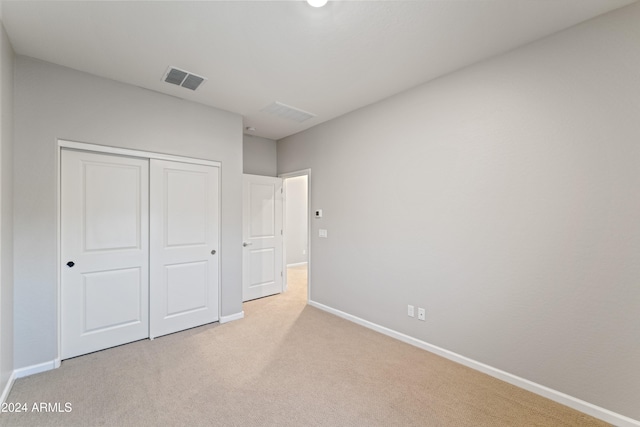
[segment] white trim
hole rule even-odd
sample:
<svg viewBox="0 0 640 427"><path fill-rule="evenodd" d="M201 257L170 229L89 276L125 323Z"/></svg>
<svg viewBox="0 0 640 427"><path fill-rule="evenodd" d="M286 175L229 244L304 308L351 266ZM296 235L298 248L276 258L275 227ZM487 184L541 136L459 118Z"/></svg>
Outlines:
<svg viewBox="0 0 640 427"><path fill-rule="evenodd" d="M287 268L292 267L294 267L306 265L309 263L305 261L305 262L294 263L288 264L286 266Z"/></svg>
<svg viewBox="0 0 640 427"><path fill-rule="evenodd" d="M180 162L203 165L220 167L221 163L216 161L171 155L167 154L122 148L72 141L58 139L58 144L60 148L64 148L73 149L103 153L145 158Z"/></svg>
<svg viewBox="0 0 640 427"><path fill-rule="evenodd" d="M1 395L0 396L0 404L5 403L9 395L15 381L16 377L16 371L12 371L4 388Z"/></svg>
<svg viewBox="0 0 640 427"><path fill-rule="evenodd" d="M230 315L224 316L221 315L220 318L219 323L222 324L237 320L244 318L244 311Z"/></svg>
<svg viewBox="0 0 640 427"><path fill-rule="evenodd" d="M383 334L422 349L446 358L450 360L486 374L569 407L617 426L622 427L640 426L640 420L636 420L614 412L550 388L536 383L474 360L456 353L428 343L396 331L376 324L317 302L309 300L309 305Z"/></svg>
<svg viewBox="0 0 640 427"><path fill-rule="evenodd" d="M217 257L217 271L218 275L217 279L218 283L218 316L220 319L222 310L222 259L221 255L222 243L222 206L223 202L222 193L222 173L221 162L218 167L218 184L217 193L218 201L217 224L217 248L218 252Z"/></svg>
<svg viewBox="0 0 640 427"><path fill-rule="evenodd" d="M51 361L46 362L21 368L14 370L15 377L16 379L21 378L55 369L60 366L60 359L56 359Z"/></svg>
<svg viewBox="0 0 640 427"><path fill-rule="evenodd" d="M311 168L281 174L277 175L284 180L295 177L302 176L307 176L307 208L308 212L307 219L307 267L307 303L311 303L311 254L312 252L311 229ZM286 264L286 246L283 242L283 264ZM287 278L284 274L283 290L287 290ZM284 227L284 234L286 239L286 227Z"/></svg>
<svg viewBox="0 0 640 427"><path fill-rule="evenodd" d="M62 261L62 237L61 196L62 174L62 147L59 145L56 150L56 163L57 173L56 196L57 207L56 214L56 236L57 240L56 251L56 256L57 260L56 267L56 271L57 313L57 327L56 331L57 335L57 354L60 358L62 354L62 271L61 267ZM60 366L60 359L57 359L58 361L56 368ZM58 144L60 144L61 140L58 140Z"/></svg>
<svg viewBox="0 0 640 427"><path fill-rule="evenodd" d="M300 170L286 173L282 173L277 176L284 179L287 178L291 178L301 176L309 176L311 173L311 169L302 169L304 170Z"/></svg>

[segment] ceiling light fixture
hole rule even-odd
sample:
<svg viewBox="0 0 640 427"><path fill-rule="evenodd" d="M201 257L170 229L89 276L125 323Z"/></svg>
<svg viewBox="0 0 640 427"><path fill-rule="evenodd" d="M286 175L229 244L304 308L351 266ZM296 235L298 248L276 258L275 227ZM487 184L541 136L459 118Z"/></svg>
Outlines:
<svg viewBox="0 0 640 427"><path fill-rule="evenodd" d="M307 2L310 6L315 7L317 8L322 7L327 4L328 0L307 0Z"/></svg>

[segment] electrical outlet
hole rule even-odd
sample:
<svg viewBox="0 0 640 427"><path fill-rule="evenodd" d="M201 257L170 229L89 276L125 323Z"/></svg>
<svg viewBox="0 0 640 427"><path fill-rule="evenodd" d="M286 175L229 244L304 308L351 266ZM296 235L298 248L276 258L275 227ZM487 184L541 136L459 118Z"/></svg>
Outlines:
<svg viewBox="0 0 640 427"><path fill-rule="evenodd" d="M426 312L424 308L418 308L418 320L425 321L426 316Z"/></svg>
<svg viewBox="0 0 640 427"><path fill-rule="evenodd" d="M415 315L414 310L414 306L412 305L408 305L408 312L407 312L409 317L414 317Z"/></svg>

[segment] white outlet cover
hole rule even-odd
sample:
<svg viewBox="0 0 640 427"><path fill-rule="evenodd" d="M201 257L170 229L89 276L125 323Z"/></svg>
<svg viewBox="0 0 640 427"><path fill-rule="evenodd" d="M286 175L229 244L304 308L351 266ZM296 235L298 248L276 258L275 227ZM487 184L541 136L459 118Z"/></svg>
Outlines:
<svg viewBox="0 0 640 427"><path fill-rule="evenodd" d="M414 317L415 315L414 310L414 306L412 305L408 305L408 316L410 317Z"/></svg>
<svg viewBox="0 0 640 427"><path fill-rule="evenodd" d="M418 319L424 321L426 317L426 310L423 308L418 308Z"/></svg>
<svg viewBox="0 0 640 427"><path fill-rule="evenodd" d="M319 237L323 238L327 238L328 237L327 230L325 229L319 229Z"/></svg>

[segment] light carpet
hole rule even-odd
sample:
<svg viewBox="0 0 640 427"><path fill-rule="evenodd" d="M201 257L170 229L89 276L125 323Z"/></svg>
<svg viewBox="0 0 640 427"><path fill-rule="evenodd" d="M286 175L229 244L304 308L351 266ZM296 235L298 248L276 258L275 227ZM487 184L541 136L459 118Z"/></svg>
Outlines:
<svg viewBox="0 0 640 427"><path fill-rule="evenodd" d="M607 424L564 406L486 375L306 305L306 270L302 267L289 270L289 291L284 294L244 303L245 319L221 325L216 323L152 340L145 340L64 361L59 369L17 380L6 402L28 404L28 413L0 413L0 425L7 426L602 426ZM64 411L66 402L70 404L71 412L32 412L33 405L43 402Z"/></svg>

